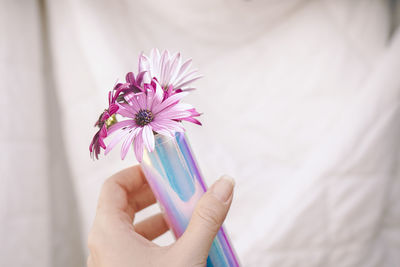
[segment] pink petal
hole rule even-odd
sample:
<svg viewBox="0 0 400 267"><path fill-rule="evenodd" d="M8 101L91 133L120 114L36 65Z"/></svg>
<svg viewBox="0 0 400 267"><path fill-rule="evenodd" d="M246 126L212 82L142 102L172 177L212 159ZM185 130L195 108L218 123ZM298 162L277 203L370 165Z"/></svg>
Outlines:
<svg viewBox="0 0 400 267"><path fill-rule="evenodd" d="M124 99L128 104L133 105L133 101L135 94L136 93L128 93L124 95Z"/></svg>
<svg viewBox="0 0 400 267"><path fill-rule="evenodd" d="M143 127L143 138L144 144L148 150L150 152L152 152L154 150L155 144L154 135L152 129L149 125L147 125Z"/></svg>
<svg viewBox="0 0 400 267"><path fill-rule="evenodd" d="M153 130L154 131L156 132L164 135L173 137L175 132L175 130L171 129L164 125L153 121L150 124Z"/></svg>
<svg viewBox="0 0 400 267"><path fill-rule="evenodd" d="M182 118L189 117L191 116L191 112L183 110L179 110L171 109L166 111L164 110L158 113L156 117L158 119L178 119Z"/></svg>
<svg viewBox="0 0 400 267"><path fill-rule="evenodd" d="M133 130L132 130L129 135L125 140L122 145L121 152L121 159L124 160L128 151L132 144L134 138L139 130L137 128Z"/></svg>
<svg viewBox="0 0 400 267"><path fill-rule="evenodd" d="M176 74L176 78L178 78L183 75L186 71L191 65L192 61L192 59L188 59L180 68L180 69L177 75Z"/></svg>
<svg viewBox="0 0 400 267"><path fill-rule="evenodd" d="M141 96L145 97L145 93L143 92L139 92L141 93L137 93L130 95L129 102L130 107L126 106L126 108L131 108L133 109L135 114L140 110L143 108L139 102L138 100L140 95L143 95Z"/></svg>
<svg viewBox="0 0 400 267"><path fill-rule="evenodd" d="M120 104L118 103L117 105L120 107L117 112L119 114L125 117L131 118L135 118L135 115L138 111L137 112L135 107L134 109L134 105Z"/></svg>
<svg viewBox="0 0 400 267"><path fill-rule="evenodd" d="M142 52L139 57L139 61L138 68L139 72L147 71L149 68L149 59L146 55L145 56Z"/></svg>
<svg viewBox="0 0 400 267"><path fill-rule="evenodd" d="M108 135L110 135L116 131L124 127L128 127L131 128L136 127L136 124L134 120L123 120L125 121L121 121L114 124L107 130Z"/></svg>
<svg viewBox="0 0 400 267"><path fill-rule="evenodd" d="M157 132L159 134L160 134L170 137L174 137L174 133L171 132L167 130L163 129L158 129L160 130L154 131Z"/></svg>
<svg viewBox="0 0 400 267"><path fill-rule="evenodd" d="M126 129L128 130L123 130L117 133L108 145L105 150L105 155L107 155L115 146L118 142L129 134L130 130Z"/></svg>
<svg viewBox="0 0 400 267"><path fill-rule="evenodd" d="M181 92L173 95L169 97L160 104L160 105L153 107L153 114L156 114L164 109L169 106L177 102L187 95L189 93L185 92Z"/></svg>
<svg viewBox="0 0 400 267"><path fill-rule="evenodd" d="M106 146L103 140L104 139L99 138L98 141L98 142L101 148L102 147L104 149L106 149Z"/></svg>
<svg viewBox="0 0 400 267"><path fill-rule="evenodd" d="M128 72L126 75L126 81L129 83L135 83L135 77L133 73L134 72Z"/></svg>
<svg viewBox="0 0 400 267"><path fill-rule="evenodd" d="M140 130L137 134L134 140L134 148L136 157L139 162L141 162L143 157L143 145L142 130Z"/></svg>
<svg viewBox="0 0 400 267"><path fill-rule="evenodd" d="M139 72L145 72L143 76L143 81L146 82L150 82L151 80L151 73L149 73L150 66L150 62L149 58L142 53L139 57L139 67L138 65Z"/></svg>
<svg viewBox="0 0 400 267"><path fill-rule="evenodd" d="M152 89L149 89L147 90L146 101L146 108L149 110L151 110L153 105L154 97L155 92L152 90L153 88L152 86Z"/></svg>
<svg viewBox="0 0 400 267"><path fill-rule="evenodd" d="M109 118L110 117L108 113L109 112L104 112L101 118L102 123L103 122Z"/></svg>
<svg viewBox="0 0 400 267"><path fill-rule="evenodd" d="M173 106L175 108L173 109L184 111L188 111L192 112L190 111L194 110L194 107L191 105L187 103L179 103Z"/></svg>
<svg viewBox="0 0 400 267"><path fill-rule="evenodd" d="M165 50L163 56L163 60L162 58L163 63L161 71L161 81L160 81L162 85L165 85L167 79L166 78L168 77L165 77L169 74L170 62L170 55L168 50Z"/></svg>
<svg viewBox="0 0 400 267"><path fill-rule="evenodd" d="M150 75L151 75L150 79L152 79L154 77L159 77L160 73L160 53L158 49L155 49L153 48L150 53L150 59L152 59L152 67Z"/></svg>
<svg viewBox="0 0 400 267"><path fill-rule="evenodd" d="M100 139L107 137L107 128L105 124L104 124L100 130L99 135Z"/></svg>
<svg viewBox="0 0 400 267"><path fill-rule="evenodd" d="M201 122L196 119L191 117L186 117L188 118L184 118L180 119L183 120L191 122L201 126L202 124Z"/></svg>
<svg viewBox="0 0 400 267"><path fill-rule="evenodd" d="M202 115L202 113L196 112L198 111L194 108L190 109L187 111L191 112L191 116L197 117L198 116Z"/></svg>
<svg viewBox="0 0 400 267"><path fill-rule="evenodd" d="M181 61L180 54L181 53L176 53L171 60L171 65L169 71L169 75L168 79L165 81L167 85L168 83L169 85L170 81L174 80L177 73L178 69L177 67L179 66Z"/></svg>
<svg viewBox="0 0 400 267"><path fill-rule="evenodd" d="M196 88L186 88L181 91L183 91L188 92L196 90Z"/></svg>
<svg viewBox="0 0 400 267"><path fill-rule="evenodd" d="M146 94L142 93L137 93L139 94L135 94L135 98L134 98L137 102L139 108L142 109L147 109L146 104Z"/></svg>
<svg viewBox="0 0 400 267"><path fill-rule="evenodd" d="M109 101L109 105L111 105L112 101L112 91L109 91L108 96Z"/></svg>
<svg viewBox="0 0 400 267"><path fill-rule="evenodd" d="M176 88L180 88L185 86L203 77L204 76L198 75L200 76L197 76L191 79L184 82L182 81L184 83L182 83L175 85Z"/></svg>
<svg viewBox="0 0 400 267"><path fill-rule="evenodd" d="M174 82L174 88L178 89L179 87L177 85L181 84L187 81L187 80L193 78L191 77L196 75L195 74L199 71L197 70L192 70L192 71L184 75L178 79Z"/></svg>
<svg viewBox="0 0 400 267"><path fill-rule="evenodd" d="M111 104L109 107L109 114L111 114L111 115L117 112L119 108L117 104Z"/></svg>
<svg viewBox="0 0 400 267"><path fill-rule="evenodd" d="M179 122L173 120L167 119L164 119L160 120L154 121L153 120L152 125L155 124L161 128L168 129L168 130L173 132L176 131L184 131L184 129L183 125Z"/></svg>
<svg viewBox="0 0 400 267"><path fill-rule="evenodd" d="M142 86L143 80L144 74L145 76L146 71L142 71L141 73L140 71L136 78L137 85Z"/></svg>
<svg viewBox="0 0 400 267"><path fill-rule="evenodd" d="M152 107L156 107L157 106L162 102L164 95L164 90L163 90L158 82L155 83L156 87L155 89L156 89L152 105Z"/></svg>
<svg viewBox="0 0 400 267"><path fill-rule="evenodd" d="M93 150L94 140L95 142L95 137L94 137L91 142L89 146L89 150L91 154Z"/></svg>

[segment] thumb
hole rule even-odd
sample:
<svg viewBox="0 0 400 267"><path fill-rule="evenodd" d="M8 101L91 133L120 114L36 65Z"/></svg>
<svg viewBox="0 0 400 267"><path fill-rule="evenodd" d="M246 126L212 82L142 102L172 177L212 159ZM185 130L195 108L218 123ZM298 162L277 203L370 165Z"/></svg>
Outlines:
<svg viewBox="0 0 400 267"><path fill-rule="evenodd" d="M234 184L235 184L233 179L227 176L223 176L213 184L210 188L202 197L197 204L192 216L192 217L186 230L179 240L175 243L175 247L181 256L185 250L184 255L187 255L191 260L196 259L200 261L206 261L210 248L215 237L223 223L230 207L232 200Z"/></svg>

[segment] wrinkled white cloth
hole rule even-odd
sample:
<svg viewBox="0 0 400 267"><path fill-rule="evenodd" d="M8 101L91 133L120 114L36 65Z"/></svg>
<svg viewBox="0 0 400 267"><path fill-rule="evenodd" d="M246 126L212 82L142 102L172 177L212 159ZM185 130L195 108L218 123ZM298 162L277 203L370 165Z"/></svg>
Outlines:
<svg viewBox="0 0 400 267"><path fill-rule="evenodd" d="M88 146L95 129L91 127L106 103L106 94L118 79L123 80L126 72L136 71L138 54L154 47L182 52L184 57L191 57L205 77L196 82L198 90L186 99L202 112L202 127L186 124L188 134L202 170L209 184L225 172L236 178L237 184L233 205L225 223L243 266L358 267L400 267L400 183L399 179L400 93L400 32L393 29L393 2L376 0L302 1L177 0L97 1L63 1L47 1L44 9L27 0L23 3L5 2L0 10L2 27L7 37L0 42L4 77L3 109L1 141L6 151L1 157L0 211L1 229L0 261L0 266L84 266L83 250L94 215L98 194L103 181L121 168L135 164L133 150L123 162L119 159L118 147L106 158L93 162L89 157ZM161 244L172 242L171 234L157 240Z"/></svg>

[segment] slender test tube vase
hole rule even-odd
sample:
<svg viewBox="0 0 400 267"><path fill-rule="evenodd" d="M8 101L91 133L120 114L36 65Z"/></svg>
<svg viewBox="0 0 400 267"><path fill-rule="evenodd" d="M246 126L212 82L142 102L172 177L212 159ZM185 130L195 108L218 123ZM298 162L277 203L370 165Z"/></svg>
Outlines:
<svg viewBox="0 0 400 267"><path fill-rule="evenodd" d="M197 202L207 189L205 183L191 149L187 137L184 133L176 133L175 137L173 138L157 134L155 136L155 151L149 152L145 148L141 166L146 178L160 205L166 220L175 237L178 238L183 234L190 220L193 211ZM207 261L207 267L231 267L240 266L238 259L223 227L222 226L212 244Z"/></svg>

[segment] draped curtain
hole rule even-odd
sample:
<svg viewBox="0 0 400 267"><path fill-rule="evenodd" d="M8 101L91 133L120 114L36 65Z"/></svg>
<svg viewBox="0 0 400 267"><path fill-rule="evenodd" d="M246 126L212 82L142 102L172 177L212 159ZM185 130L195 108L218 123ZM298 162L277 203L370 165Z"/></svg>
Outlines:
<svg viewBox="0 0 400 267"><path fill-rule="evenodd" d="M136 71L138 54L154 47L182 52L184 57L192 57L195 65L205 76L196 83L198 89L187 100L204 113L202 127L186 125L188 134L202 170L210 185L220 174L227 173L236 178L237 184L234 201L225 223L244 266L400 267L400 183L399 179L400 93L400 63L399 2L372 0L291 0L287 1L191 0L43 1L3 0L0 4L1 105L2 109L0 139L2 150L0 164L0 266L84 266L87 253L86 238L94 217L97 199L102 182L118 170L136 163L132 151L124 162L119 159L118 148L105 158L95 161L90 160L88 147L95 130L92 126L105 105L107 91L129 71ZM170 233L156 240L161 245L173 242ZM139 219L157 210L153 208L139 215Z"/></svg>

